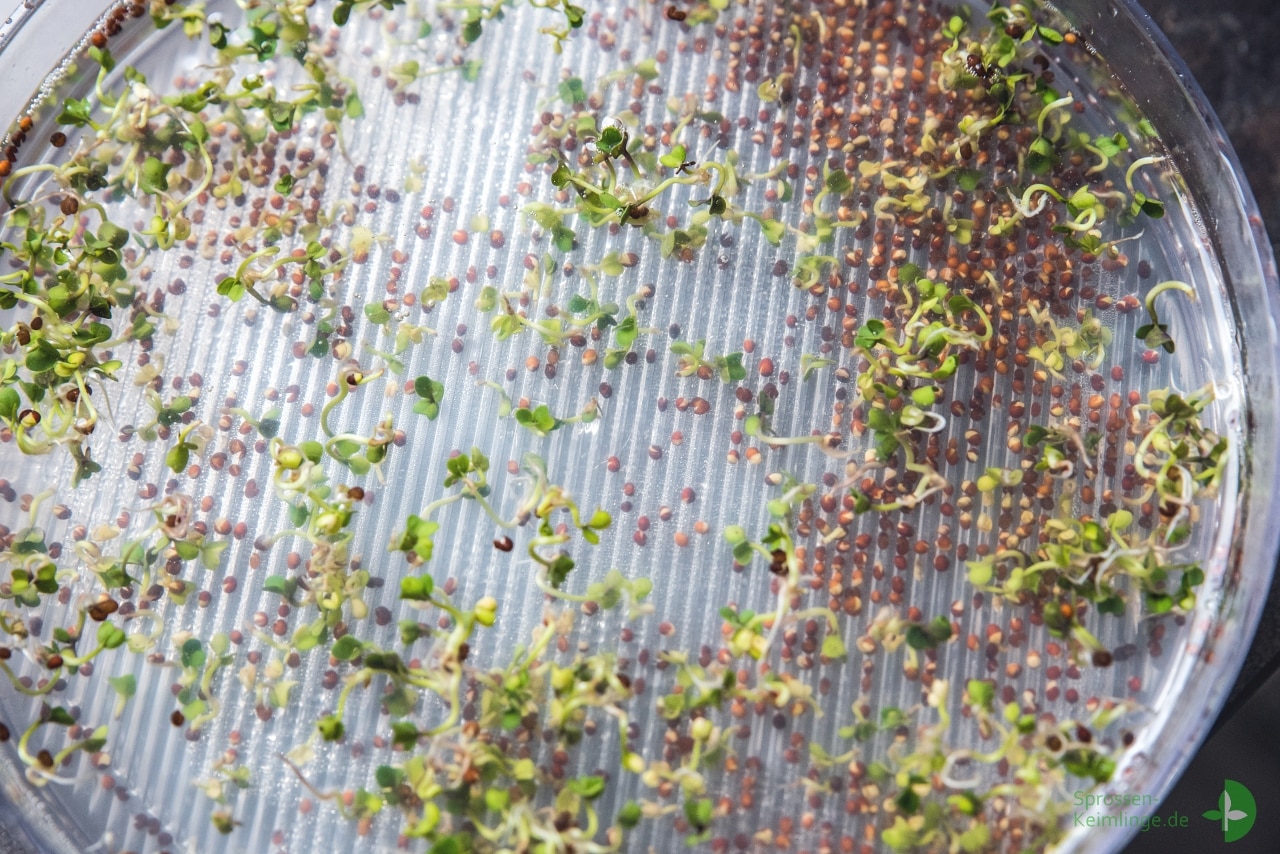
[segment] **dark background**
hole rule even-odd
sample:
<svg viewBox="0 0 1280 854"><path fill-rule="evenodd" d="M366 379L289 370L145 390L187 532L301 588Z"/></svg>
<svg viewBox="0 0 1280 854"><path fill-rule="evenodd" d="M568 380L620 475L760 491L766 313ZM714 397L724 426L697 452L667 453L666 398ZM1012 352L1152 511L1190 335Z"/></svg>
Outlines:
<svg viewBox="0 0 1280 854"><path fill-rule="evenodd" d="M1234 854L1272 854L1280 850L1280 675L1272 676L1280 646L1280 586L1273 583L1265 614L1239 678L1209 740L1202 747L1174 789L1155 811L1163 817L1176 810L1189 818L1187 829L1152 829L1137 836L1125 854L1228 851ZM1236 151L1255 196L1273 246L1280 235L1280 57L1275 48L1280 39L1280 3L1275 0L1138 0L1173 44L1212 105ZM1205 811L1217 808L1224 778L1239 781L1252 791L1257 807L1256 822L1247 837L1227 845L1219 827L1201 817Z"/></svg>

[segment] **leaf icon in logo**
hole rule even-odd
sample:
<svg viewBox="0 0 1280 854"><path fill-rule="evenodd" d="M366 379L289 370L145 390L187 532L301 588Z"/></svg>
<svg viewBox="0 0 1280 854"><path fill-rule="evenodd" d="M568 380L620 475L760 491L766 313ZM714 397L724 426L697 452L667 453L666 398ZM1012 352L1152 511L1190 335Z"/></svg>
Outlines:
<svg viewBox="0 0 1280 854"><path fill-rule="evenodd" d="M1206 811L1202 816L1215 822L1221 821L1224 838L1226 842L1236 841L1248 833L1253 825L1256 813L1256 804L1249 790L1241 784L1232 780L1224 780L1224 787L1219 800L1219 809Z"/></svg>

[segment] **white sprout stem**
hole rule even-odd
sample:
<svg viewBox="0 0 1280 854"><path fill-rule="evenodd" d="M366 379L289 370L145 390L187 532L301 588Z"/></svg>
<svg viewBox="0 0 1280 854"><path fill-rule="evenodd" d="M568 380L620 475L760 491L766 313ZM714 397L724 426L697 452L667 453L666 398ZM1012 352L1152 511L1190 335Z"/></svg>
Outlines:
<svg viewBox="0 0 1280 854"><path fill-rule="evenodd" d="M1037 216L1047 206L1050 196L1061 201L1061 196L1052 188L1040 182L1027 187L1020 199L1010 190L1009 195L1017 212L1024 218L1031 218ZM1031 196L1039 191L1041 195L1035 207L1031 207Z"/></svg>
<svg viewBox="0 0 1280 854"><path fill-rule="evenodd" d="M1134 177L1137 171L1144 166L1161 163L1164 158L1159 156L1152 155L1138 159L1131 164L1127 170L1125 176L1125 184L1131 195L1136 192L1134 185Z"/></svg>
<svg viewBox="0 0 1280 854"><path fill-rule="evenodd" d="M936 433L946 429L948 423L946 418L935 412L927 411L922 414L927 419L933 419L931 426L926 427L922 424L916 425L911 429L928 434Z"/></svg>
<svg viewBox="0 0 1280 854"><path fill-rule="evenodd" d="M1040 112L1037 119L1037 131L1043 138L1044 134L1044 129L1047 117L1054 111L1065 108L1073 103L1074 99L1072 94L1068 93L1067 95L1045 105ZM1059 134L1061 129L1061 125L1059 125ZM1057 136L1053 137L1056 141Z"/></svg>
<svg viewBox="0 0 1280 854"><path fill-rule="evenodd" d="M973 758L969 750L957 750L948 755L939 776L944 785L954 789L965 790L976 788L981 781L980 775L976 774L971 779L963 780L953 777L954 767L960 760L968 760Z"/></svg>

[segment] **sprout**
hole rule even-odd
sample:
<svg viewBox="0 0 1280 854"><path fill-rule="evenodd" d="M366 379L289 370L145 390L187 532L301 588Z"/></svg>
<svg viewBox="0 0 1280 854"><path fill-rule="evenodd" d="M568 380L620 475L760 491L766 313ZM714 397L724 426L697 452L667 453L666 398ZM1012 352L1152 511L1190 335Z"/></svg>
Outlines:
<svg viewBox="0 0 1280 854"><path fill-rule="evenodd" d="M1185 283L1177 281L1166 281L1152 287L1144 299L1144 304L1151 321L1139 327L1135 334L1150 349L1162 348L1169 353L1173 353L1175 349L1174 340L1168 335L1168 325L1161 322L1155 306L1156 297L1167 291L1175 290L1195 299L1195 290Z"/></svg>

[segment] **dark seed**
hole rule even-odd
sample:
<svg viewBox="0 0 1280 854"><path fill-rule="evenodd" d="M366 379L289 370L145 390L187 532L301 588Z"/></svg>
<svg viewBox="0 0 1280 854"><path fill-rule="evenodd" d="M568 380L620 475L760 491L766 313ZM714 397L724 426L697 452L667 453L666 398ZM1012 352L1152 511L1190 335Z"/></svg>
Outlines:
<svg viewBox="0 0 1280 854"><path fill-rule="evenodd" d="M788 571L787 564L787 555L784 550L779 549L772 551L772 562L770 566L770 572L777 575L786 575Z"/></svg>

